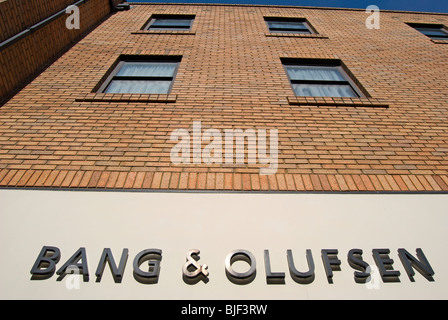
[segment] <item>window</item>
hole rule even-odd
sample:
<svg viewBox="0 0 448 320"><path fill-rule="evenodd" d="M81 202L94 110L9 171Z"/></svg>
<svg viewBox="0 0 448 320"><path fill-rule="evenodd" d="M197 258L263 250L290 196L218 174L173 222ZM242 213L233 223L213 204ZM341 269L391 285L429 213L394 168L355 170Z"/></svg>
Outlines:
<svg viewBox="0 0 448 320"><path fill-rule="evenodd" d="M281 33L292 33L307 34L311 34L315 33L314 31L306 20L301 18L273 18L265 17L265 20L268 26L270 32Z"/></svg>
<svg viewBox="0 0 448 320"><path fill-rule="evenodd" d="M296 96L331 97L364 97L361 92L346 73L341 65L340 61L334 60L298 60L282 59L282 61Z"/></svg>
<svg viewBox="0 0 448 320"><path fill-rule="evenodd" d="M148 23L144 29L147 30L190 30L195 16L189 15L153 15Z"/></svg>
<svg viewBox="0 0 448 320"><path fill-rule="evenodd" d="M415 24L411 23L413 24L407 24L409 25L432 39L437 40L448 40L448 29L442 25L438 24Z"/></svg>
<svg viewBox="0 0 448 320"><path fill-rule="evenodd" d="M100 88L99 92L108 93L129 93L152 94L167 94L171 91L172 84L181 58L166 58L160 59L156 58L150 59L137 58L122 58L107 79Z"/></svg>

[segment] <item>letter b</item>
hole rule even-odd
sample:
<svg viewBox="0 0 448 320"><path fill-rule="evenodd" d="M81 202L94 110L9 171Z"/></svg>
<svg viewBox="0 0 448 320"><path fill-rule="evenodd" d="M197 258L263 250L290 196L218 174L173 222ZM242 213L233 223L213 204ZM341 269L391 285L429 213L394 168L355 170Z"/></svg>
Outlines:
<svg viewBox="0 0 448 320"><path fill-rule="evenodd" d="M59 248L55 247L48 246L44 246L41 251L37 258L35 263L30 271L32 275L31 280L44 280L50 278L54 274L56 266L60 259L60 252Z"/></svg>

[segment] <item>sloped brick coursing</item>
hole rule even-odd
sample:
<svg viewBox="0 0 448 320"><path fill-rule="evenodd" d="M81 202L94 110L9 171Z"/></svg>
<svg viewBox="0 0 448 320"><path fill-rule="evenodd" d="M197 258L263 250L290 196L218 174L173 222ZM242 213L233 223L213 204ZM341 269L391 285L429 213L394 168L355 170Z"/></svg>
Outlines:
<svg viewBox="0 0 448 320"><path fill-rule="evenodd" d="M291 7L204 5L134 5L132 9L114 14L85 37L0 108L0 187L34 187L126 189L321 191L448 191L448 44L434 42L409 26L405 22L448 24L448 15L381 11L380 29L366 29L366 11ZM279 139L278 171L275 175L262 176L255 165L195 164L175 165L170 159L171 142L169 133L179 128L191 129L193 121L201 121L203 129L248 128L278 129ZM122 55L181 55L182 59L169 97L149 97L142 95L108 95L106 99L94 91L118 58ZM279 58L339 58L371 97L365 100L321 99L295 97ZM321 37L279 36L269 33L263 16L305 17ZM141 30L151 14L195 14L193 28L187 32L145 32Z"/></svg>

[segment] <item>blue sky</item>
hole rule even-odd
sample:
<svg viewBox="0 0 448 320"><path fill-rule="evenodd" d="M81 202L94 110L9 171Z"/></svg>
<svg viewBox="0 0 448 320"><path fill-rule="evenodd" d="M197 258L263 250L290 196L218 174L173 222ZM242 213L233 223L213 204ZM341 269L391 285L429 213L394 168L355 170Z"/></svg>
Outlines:
<svg viewBox="0 0 448 320"><path fill-rule="evenodd" d="M179 1L173 0L127 0L130 2L156 2L161 3L165 2L176 3L220 3L243 4L254 4L277 5L309 6L326 7L357 8L361 8L363 9L370 5L377 5L380 9L387 10L419 11L428 12L437 12L448 13L448 0L362 0L358 1L342 0L195 0L183 0Z"/></svg>

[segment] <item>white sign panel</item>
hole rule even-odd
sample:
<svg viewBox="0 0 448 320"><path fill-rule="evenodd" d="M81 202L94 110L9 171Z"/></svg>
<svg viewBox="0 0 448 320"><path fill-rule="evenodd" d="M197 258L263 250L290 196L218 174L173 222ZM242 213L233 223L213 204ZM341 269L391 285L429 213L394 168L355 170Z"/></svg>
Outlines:
<svg viewBox="0 0 448 320"><path fill-rule="evenodd" d="M444 249L447 242L448 209L448 194L317 194L265 193L120 192L13 190L0 190L0 239L3 251L0 257L1 299L178 299L183 300L212 299L287 300L310 299L448 299L448 259Z"/></svg>

